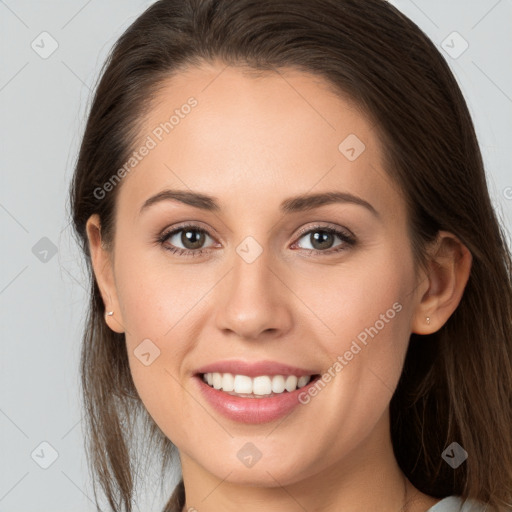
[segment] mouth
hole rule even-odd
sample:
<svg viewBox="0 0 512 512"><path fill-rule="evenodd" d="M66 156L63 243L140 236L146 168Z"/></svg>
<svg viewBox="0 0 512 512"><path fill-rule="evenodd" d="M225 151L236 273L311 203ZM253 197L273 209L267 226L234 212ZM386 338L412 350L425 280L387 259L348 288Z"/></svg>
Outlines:
<svg viewBox="0 0 512 512"><path fill-rule="evenodd" d="M298 410L300 404L304 404L302 397L320 378L319 368L293 366L284 362L269 360L255 360L232 359L216 361L195 369L192 375L199 393L207 402L211 408L221 415L239 423L252 424L268 423L287 416L295 410L300 415L305 413Z"/></svg>
<svg viewBox="0 0 512 512"><path fill-rule="evenodd" d="M255 425L275 421L288 415L300 407L302 394L308 393L310 388L320 379L320 374L302 375L286 375L280 374L247 376L249 375L215 372L194 373L194 379L197 383L198 391L215 411L235 422Z"/></svg>
<svg viewBox="0 0 512 512"><path fill-rule="evenodd" d="M225 393L229 395L243 398L258 399L277 397L292 393L316 381L320 376L320 374L305 375L261 375L253 377L247 375L215 372L209 372L205 373L199 373L195 375L211 388Z"/></svg>

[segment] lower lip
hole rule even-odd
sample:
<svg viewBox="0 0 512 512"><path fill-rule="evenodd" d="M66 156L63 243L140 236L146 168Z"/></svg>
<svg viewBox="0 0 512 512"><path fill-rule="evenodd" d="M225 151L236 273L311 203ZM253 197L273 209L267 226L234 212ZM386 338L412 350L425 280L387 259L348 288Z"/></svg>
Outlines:
<svg viewBox="0 0 512 512"><path fill-rule="evenodd" d="M226 417L237 422L249 424L257 424L271 422L289 414L296 407L300 404L299 399L300 394L307 391L310 386L314 385L320 376L313 378L307 385L292 392L284 392L281 394L266 398L246 398L235 396L209 386L203 379L201 375L193 376L197 381L203 395L213 408Z"/></svg>

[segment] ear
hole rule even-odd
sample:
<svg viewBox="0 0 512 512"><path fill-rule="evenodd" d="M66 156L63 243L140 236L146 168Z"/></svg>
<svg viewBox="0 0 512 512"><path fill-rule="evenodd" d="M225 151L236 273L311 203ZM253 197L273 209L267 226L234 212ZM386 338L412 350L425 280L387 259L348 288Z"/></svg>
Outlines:
<svg viewBox="0 0 512 512"><path fill-rule="evenodd" d="M425 277L427 288L417 306L412 319L412 332L419 334L430 334L439 330L447 321L459 304L469 277L472 263L472 257L470 252L464 244L454 235L448 232L440 231L429 256L428 271Z"/></svg>
<svg viewBox="0 0 512 512"><path fill-rule="evenodd" d="M123 333L125 330L123 326L124 324L118 300L114 277L113 266L113 253L106 248L101 238L101 225L99 216L95 214L88 219L86 226L86 231L88 239L92 265L95 277L105 306L105 320L110 329L118 333ZM113 311L113 315L109 316L106 315L106 311Z"/></svg>

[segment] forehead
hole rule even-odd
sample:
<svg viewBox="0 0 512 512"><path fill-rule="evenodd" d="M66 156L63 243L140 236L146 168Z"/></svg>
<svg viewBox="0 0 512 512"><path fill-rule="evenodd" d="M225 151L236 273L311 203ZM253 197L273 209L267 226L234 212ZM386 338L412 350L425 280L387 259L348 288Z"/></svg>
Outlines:
<svg viewBox="0 0 512 512"><path fill-rule="evenodd" d="M290 195L305 193L311 190L344 189L356 194L366 194L370 186L378 185L382 196L394 188L382 168L382 149L374 126L353 102L338 93L321 77L291 69L263 72L212 64L187 69L162 82L140 126L139 138L134 148L150 147L124 179L121 194L127 204L140 206L146 197L164 188L201 191L230 202L248 205L247 201L260 202L263 197L268 201ZM378 205L379 197L372 197Z"/></svg>

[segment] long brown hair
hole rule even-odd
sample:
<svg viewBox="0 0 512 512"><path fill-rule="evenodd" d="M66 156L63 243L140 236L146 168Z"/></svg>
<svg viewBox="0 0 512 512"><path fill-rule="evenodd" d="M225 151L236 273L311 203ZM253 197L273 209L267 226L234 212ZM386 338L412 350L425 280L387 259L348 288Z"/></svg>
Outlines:
<svg viewBox="0 0 512 512"><path fill-rule="evenodd" d="M473 255L471 275L458 309L438 332L424 337L412 334L401 378L391 401L391 431L396 458L404 473L419 490L439 499L452 494L485 502L494 507L512 506L512 262L506 239L491 205L481 154L466 102L447 63L428 37L410 20L384 0L159 0L148 8L120 37L107 59L95 91L70 190L73 223L90 272L90 304L83 337L81 369L89 462L93 471L95 495L98 481L112 509L131 511L134 488L134 456L130 448L135 432L135 418L141 418L150 444L162 457L162 476L177 450L146 413L132 381L123 336L113 332L104 324L104 306L92 270L85 227L87 219L96 212L100 217L102 238L107 245L114 240L113 214L121 183L103 198L96 193L128 159L139 133L140 123L162 81L185 67L218 60L232 66L243 65L261 71L290 67L321 76L341 94L350 98L374 121L385 150L386 170L403 193L408 206L410 235L417 263L424 264L425 246L441 229L455 234ZM440 456L451 442L457 442L468 452L468 459L454 470ZM181 510L185 500L182 480L164 510Z"/></svg>

